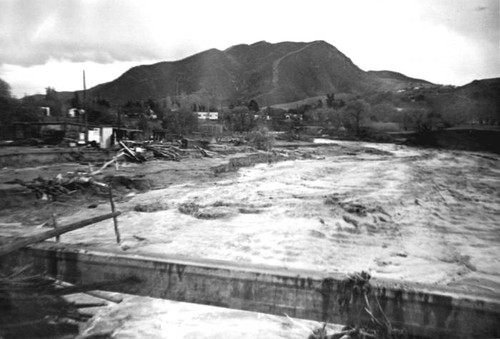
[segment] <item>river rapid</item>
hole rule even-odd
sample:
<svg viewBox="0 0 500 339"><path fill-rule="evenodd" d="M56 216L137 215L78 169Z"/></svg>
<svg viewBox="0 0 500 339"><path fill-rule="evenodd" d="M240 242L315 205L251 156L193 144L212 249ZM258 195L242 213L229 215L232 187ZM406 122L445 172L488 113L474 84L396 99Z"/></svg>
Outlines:
<svg viewBox="0 0 500 339"><path fill-rule="evenodd" d="M132 253L167 254L333 272L369 271L373 277L451 286L477 292L499 292L500 283L500 157L495 154L413 148L397 145L334 141L331 145L310 148L310 158L254 166L240 169L236 174L200 181L195 176L189 181L136 195L118 204L119 210L126 211L119 219L123 239L122 248ZM112 228L97 225L64 235L64 241L102 248L116 246ZM165 209L154 212L134 212L134 206L154 203L162 203Z"/></svg>

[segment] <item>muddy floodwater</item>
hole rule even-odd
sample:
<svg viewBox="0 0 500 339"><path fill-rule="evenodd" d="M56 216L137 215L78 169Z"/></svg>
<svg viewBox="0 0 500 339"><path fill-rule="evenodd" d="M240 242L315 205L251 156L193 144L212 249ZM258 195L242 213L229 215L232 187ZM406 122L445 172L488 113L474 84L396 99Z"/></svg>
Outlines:
<svg viewBox="0 0 500 339"><path fill-rule="evenodd" d="M199 180L195 177L177 184L175 180L166 188L134 195L116 205L123 212L119 219L123 241L122 248L130 253L168 254L254 263L331 272L350 272L366 270L376 277L444 285L452 285L473 291L500 291L500 157L494 154L410 148L398 145L337 142L329 146L311 148L311 158L258 165L207 180ZM63 236L63 241L101 248L116 248L111 220L96 225ZM87 217L90 210L83 209L62 222ZM108 213L109 206L101 205L90 213ZM156 205L153 212L146 207Z"/></svg>

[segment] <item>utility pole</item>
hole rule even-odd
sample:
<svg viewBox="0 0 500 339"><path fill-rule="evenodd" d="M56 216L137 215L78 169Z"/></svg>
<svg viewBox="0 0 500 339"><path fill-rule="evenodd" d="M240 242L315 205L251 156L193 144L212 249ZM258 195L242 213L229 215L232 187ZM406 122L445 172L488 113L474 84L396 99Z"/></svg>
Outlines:
<svg viewBox="0 0 500 339"><path fill-rule="evenodd" d="M120 107L119 106L117 111L118 115L118 128L115 134L116 141L120 141L121 139L120 135L121 131L121 112L122 108Z"/></svg>
<svg viewBox="0 0 500 339"><path fill-rule="evenodd" d="M85 117L85 142L88 143L88 115L86 101L86 83L85 70L83 70L83 106Z"/></svg>

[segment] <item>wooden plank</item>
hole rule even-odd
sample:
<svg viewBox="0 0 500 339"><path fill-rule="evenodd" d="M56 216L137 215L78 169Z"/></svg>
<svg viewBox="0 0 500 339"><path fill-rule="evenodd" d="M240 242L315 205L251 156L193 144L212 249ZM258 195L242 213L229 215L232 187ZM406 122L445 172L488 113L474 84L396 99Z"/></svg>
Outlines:
<svg viewBox="0 0 500 339"><path fill-rule="evenodd" d="M49 239L74 230L105 220L119 216L122 212L115 212L83 220L67 225L60 226L56 229L54 229L31 236L19 239L9 244L0 247L0 256L2 256L22 248L29 245Z"/></svg>
<svg viewBox="0 0 500 339"><path fill-rule="evenodd" d="M120 244L121 241L120 234L118 227L118 223L116 215L114 218L113 216L114 228L117 243ZM113 199L112 190L111 186L109 186L109 197L112 213L115 213L115 207Z"/></svg>

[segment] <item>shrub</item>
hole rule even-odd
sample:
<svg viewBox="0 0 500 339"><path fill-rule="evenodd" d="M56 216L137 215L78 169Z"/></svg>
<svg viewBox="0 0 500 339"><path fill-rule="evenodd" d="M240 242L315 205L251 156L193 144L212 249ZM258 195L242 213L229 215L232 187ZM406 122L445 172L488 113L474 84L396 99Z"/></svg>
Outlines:
<svg viewBox="0 0 500 339"><path fill-rule="evenodd" d="M258 149L267 151L271 150L273 146L275 141L274 136L270 134L268 129L265 127L261 127L254 130L247 134L246 139L250 144Z"/></svg>

